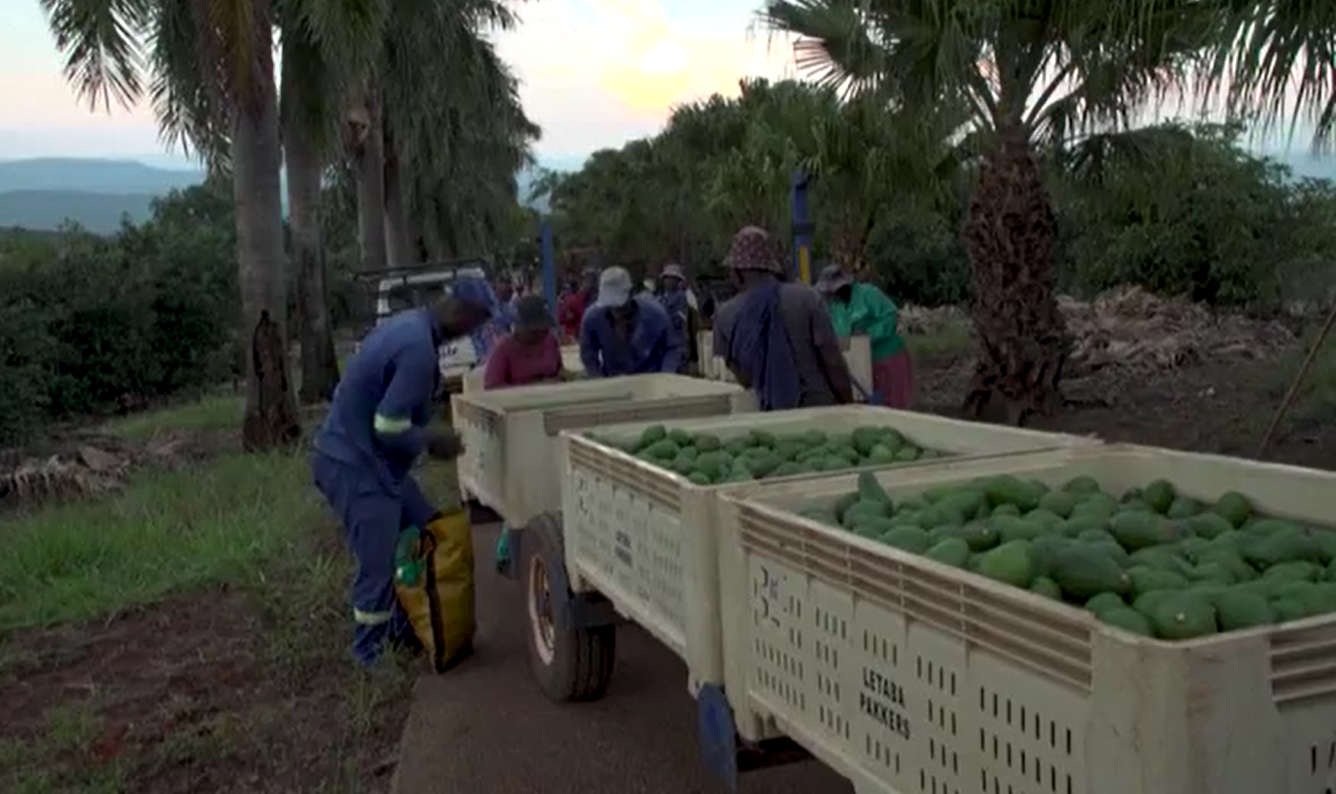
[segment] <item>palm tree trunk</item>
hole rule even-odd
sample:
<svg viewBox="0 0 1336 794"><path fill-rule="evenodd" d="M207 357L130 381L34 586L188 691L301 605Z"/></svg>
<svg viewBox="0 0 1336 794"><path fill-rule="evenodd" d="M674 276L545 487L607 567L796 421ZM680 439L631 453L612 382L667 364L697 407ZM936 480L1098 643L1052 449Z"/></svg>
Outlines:
<svg viewBox="0 0 1336 794"><path fill-rule="evenodd" d="M984 157L962 234L973 266L972 312L978 343L978 361L965 407L974 417L1020 425L1031 413L1048 413L1061 406L1060 378L1071 344L1054 296L1053 252L1055 227L1051 203L1024 130L1013 128L1000 131L997 144Z"/></svg>
<svg viewBox="0 0 1336 794"><path fill-rule="evenodd" d="M296 266L301 342L301 380L299 398L303 404L318 403L330 399L339 377L329 313L325 259L319 219L320 187L323 162L314 137L298 123L299 114L294 112L285 117L284 142L287 170L287 186L292 255ZM282 88L286 107L301 107L305 100L302 94L308 84L299 77L300 66L290 62L300 53L296 47L284 47Z"/></svg>
<svg viewBox="0 0 1336 794"><path fill-rule="evenodd" d="M356 151L359 236L362 251L363 268L367 270L384 270L387 266L387 252L385 222L384 160L382 114L379 96L374 81L370 81L364 96L367 128L364 139Z"/></svg>
<svg viewBox="0 0 1336 794"><path fill-rule="evenodd" d="M231 147L237 232L237 248L245 345L246 401L242 432L244 445L247 450L263 449L292 442L301 434L288 375L285 336L286 314L285 277L279 178L281 162L276 87L273 77L271 29L267 21L256 26L255 51L262 62L257 67L255 100L238 105L231 126Z"/></svg>
<svg viewBox="0 0 1336 794"><path fill-rule="evenodd" d="M383 139L384 165L385 219L388 262L393 266L412 264L418 262L416 239L412 231L407 212L398 154L389 121L385 118Z"/></svg>

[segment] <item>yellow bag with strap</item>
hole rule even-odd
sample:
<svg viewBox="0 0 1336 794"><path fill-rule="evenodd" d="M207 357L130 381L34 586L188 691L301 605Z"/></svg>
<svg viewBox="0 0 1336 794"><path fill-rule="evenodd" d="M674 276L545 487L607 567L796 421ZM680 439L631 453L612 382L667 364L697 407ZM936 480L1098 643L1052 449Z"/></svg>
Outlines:
<svg viewBox="0 0 1336 794"><path fill-rule="evenodd" d="M422 530L412 526L401 533L397 544L395 563L395 587L398 601L406 613L436 672L444 672L470 650L475 629L473 566L474 562L470 524L466 510L458 509L448 512L437 512Z"/></svg>

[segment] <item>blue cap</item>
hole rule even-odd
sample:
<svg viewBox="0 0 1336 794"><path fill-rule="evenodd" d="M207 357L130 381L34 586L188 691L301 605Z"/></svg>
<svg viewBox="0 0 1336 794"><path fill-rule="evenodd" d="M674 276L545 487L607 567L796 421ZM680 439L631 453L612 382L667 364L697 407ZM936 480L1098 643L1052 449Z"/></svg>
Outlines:
<svg viewBox="0 0 1336 794"><path fill-rule="evenodd" d="M470 304L482 309L488 313L489 317L496 314L498 307L498 301L491 287L485 280L473 277L464 277L454 280L451 284L451 296L456 299Z"/></svg>

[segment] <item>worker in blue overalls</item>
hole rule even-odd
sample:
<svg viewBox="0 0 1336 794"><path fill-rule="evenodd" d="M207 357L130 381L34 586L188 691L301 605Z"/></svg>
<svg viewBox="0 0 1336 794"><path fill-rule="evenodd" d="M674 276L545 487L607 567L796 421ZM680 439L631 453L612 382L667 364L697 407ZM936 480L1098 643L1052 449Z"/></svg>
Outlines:
<svg viewBox="0 0 1336 794"><path fill-rule="evenodd" d="M453 432L427 430L439 381L438 346L451 339L467 336L492 317L495 307L491 289L480 279L461 279L452 285L451 294L429 307L406 311L389 318L366 337L339 382L326 419L315 440L312 467L316 485L340 517L358 565L352 594L355 629L354 656L366 666L375 662L386 642L416 644L408 618L397 605L393 583L395 545L402 528L425 527L434 512L408 471L423 450L436 459L453 459L462 452L462 443Z"/></svg>

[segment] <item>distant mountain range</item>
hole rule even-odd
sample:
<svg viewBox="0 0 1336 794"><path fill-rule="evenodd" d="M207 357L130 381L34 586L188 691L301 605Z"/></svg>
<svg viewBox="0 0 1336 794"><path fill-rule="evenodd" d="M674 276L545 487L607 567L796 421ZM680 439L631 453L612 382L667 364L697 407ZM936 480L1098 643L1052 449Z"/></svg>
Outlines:
<svg viewBox="0 0 1336 794"><path fill-rule="evenodd" d="M54 229L67 220L74 220L95 233L108 233L119 229L123 215L138 223L148 218L152 198L177 189L201 183L205 174L198 170L177 170L151 167L135 161L73 158L40 158L25 160L0 161L0 228L18 226L34 229Z"/></svg>
<svg viewBox="0 0 1336 794"><path fill-rule="evenodd" d="M67 220L75 220L94 233L110 233L120 229L123 214L136 223L149 218L151 200L170 191L201 183L205 176L204 171L153 167L137 161L82 158L40 158L22 160L0 161L0 228L19 226L31 229L54 229ZM583 157L555 157L539 163L537 169L576 170L583 164ZM525 202L537 170L526 170L517 175L520 201ZM535 202L537 210L547 211L546 201Z"/></svg>
<svg viewBox="0 0 1336 794"><path fill-rule="evenodd" d="M202 170L152 167L137 161L82 158L43 158L0 161L0 228L19 226L31 229L55 229L68 219L76 221L94 233L110 233L119 229L123 215L138 223L149 217L151 200L170 191L201 183L205 175ZM1313 158L1302 146L1286 151L1271 151L1264 154L1290 167L1296 176L1336 179L1336 157ZM583 164L583 156L547 156L532 169L526 169L517 175L520 201L527 202L530 186L541 170L577 171ZM548 209L546 199L534 202L534 208L544 213Z"/></svg>

